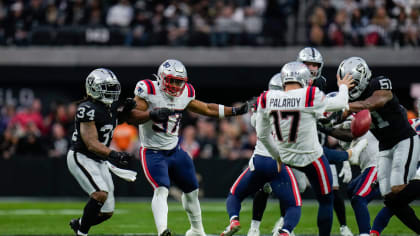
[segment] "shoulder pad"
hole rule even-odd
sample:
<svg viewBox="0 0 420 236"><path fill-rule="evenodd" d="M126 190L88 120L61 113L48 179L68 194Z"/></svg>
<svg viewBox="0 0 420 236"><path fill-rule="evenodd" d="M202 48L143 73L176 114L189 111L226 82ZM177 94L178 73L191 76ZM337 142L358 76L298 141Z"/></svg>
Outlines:
<svg viewBox="0 0 420 236"><path fill-rule="evenodd" d="M371 80L371 84L374 90L392 90L392 84L390 79L384 76L379 76L377 77L376 77Z"/></svg>
<svg viewBox="0 0 420 236"><path fill-rule="evenodd" d="M79 121L83 122L94 121L95 119L95 106L92 102L88 101L79 105L77 109L76 116Z"/></svg>
<svg viewBox="0 0 420 236"><path fill-rule="evenodd" d="M148 94L152 94L155 95L156 93L155 87L152 81L148 79L142 81L146 84L147 88L147 92Z"/></svg>
<svg viewBox="0 0 420 236"><path fill-rule="evenodd" d="M186 83L186 85L188 92L188 97L193 97L194 99L195 95L195 90L191 84L190 83Z"/></svg>

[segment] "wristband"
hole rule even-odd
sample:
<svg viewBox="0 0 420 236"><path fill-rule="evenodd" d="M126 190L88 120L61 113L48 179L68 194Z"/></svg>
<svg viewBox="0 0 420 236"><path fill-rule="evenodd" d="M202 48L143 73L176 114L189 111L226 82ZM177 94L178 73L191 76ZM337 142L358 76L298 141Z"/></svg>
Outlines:
<svg viewBox="0 0 420 236"><path fill-rule="evenodd" d="M224 105L219 104L219 111L218 115L219 113L219 118L224 118L225 117L224 110Z"/></svg>

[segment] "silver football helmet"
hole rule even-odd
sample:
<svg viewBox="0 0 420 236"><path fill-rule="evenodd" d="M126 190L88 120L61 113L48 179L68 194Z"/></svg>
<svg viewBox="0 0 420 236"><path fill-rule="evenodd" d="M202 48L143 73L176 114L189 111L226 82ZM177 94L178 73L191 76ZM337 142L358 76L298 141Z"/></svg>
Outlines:
<svg viewBox="0 0 420 236"><path fill-rule="evenodd" d="M418 116L420 119L420 98L418 98L417 101L417 106Z"/></svg>
<svg viewBox="0 0 420 236"><path fill-rule="evenodd" d="M338 68L337 74L342 78L348 73L352 76L355 85L349 92L349 99L353 101L353 100L357 99L361 95L368 85L371 77L371 72L365 60L359 57L351 57L346 59L341 62Z"/></svg>
<svg viewBox="0 0 420 236"><path fill-rule="evenodd" d="M294 62L290 62L284 65L281 70L280 74L283 86L287 84L286 83L294 82L298 83L303 87L307 86L309 82L311 79L311 74L309 70L306 65L301 62L295 61Z"/></svg>
<svg viewBox="0 0 420 236"><path fill-rule="evenodd" d="M268 89L271 90L283 90L283 86L281 77L281 73L277 73L270 79Z"/></svg>
<svg viewBox="0 0 420 236"><path fill-rule="evenodd" d="M85 84L86 91L87 95L94 99L99 101L107 105L109 105L118 100L121 91L121 87L119 82L115 74L111 70L103 68L99 68L94 70L87 76Z"/></svg>
<svg viewBox="0 0 420 236"><path fill-rule="evenodd" d="M162 63L159 67L157 75L157 79L160 89L164 92L171 97L177 97L181 95L183 91L188 80L187 71L183 63L177 60L173 59L168 59Z"/></svg>
<svg viewBox="0 0 420 236"><path fill-rule="evenodd" d="M321 75L324 64L323 58L320 52L316 49L312 47L307 47L303 49L298 53L297 61L303 62L303 63L307 62L316 63L319 65L317 70L311 70L310 73L311 71L312 80L319 78Z"/></svg>

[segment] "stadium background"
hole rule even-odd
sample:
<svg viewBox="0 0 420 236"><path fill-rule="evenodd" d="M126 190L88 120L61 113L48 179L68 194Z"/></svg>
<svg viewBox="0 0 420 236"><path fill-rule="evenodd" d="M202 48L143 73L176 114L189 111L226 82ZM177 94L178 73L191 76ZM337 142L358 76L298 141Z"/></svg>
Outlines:
<svg viewBox="0 0 420 236"><path fill-rule="evenodd" d="M391 79L394 91L411 116L415 114L414 98L420 97L420 51L417 46L420 41L419 1L377 0L303 0L273 1L269 0L193 1L136 1L58 0L54 1L32 0L21 1L3 0L0 4L0 147L0 198L31 197L51 198L84 197L84 193L67 170L65 157L71 132L74 109L73 102L84 97L84 81L90 70L103 66L114 71L122 84L121 99L132 96L136 81L152 77L163 60L173 58L183 61L187 68L190 82L195 87L197 99L229 105L258 95L265 89L271 76L279 71L283 64L296 58L297 52L306 45L316 46L324 56L325 64L323 74L328 80L328 91L336 90L335 73L340 61L351 56L360 56L366 59L375 75L386 75ZM185 112L182 133L182 138L193 157L200 178L202 194L205 199L226 197L229 187L247 164L256 135L249 126L248 117L220 121L198 117ZM153 191L144 177L138 158L128 165L139 173L138 179L134 184L115 179L116 197L151 197ZM132 128L120 131L120 143L114 142L113 148L126 148L136 156L139 143ZM312 199L310 190L303 195L305 199ZM175 188L172 197L180 197Z"/></svg>

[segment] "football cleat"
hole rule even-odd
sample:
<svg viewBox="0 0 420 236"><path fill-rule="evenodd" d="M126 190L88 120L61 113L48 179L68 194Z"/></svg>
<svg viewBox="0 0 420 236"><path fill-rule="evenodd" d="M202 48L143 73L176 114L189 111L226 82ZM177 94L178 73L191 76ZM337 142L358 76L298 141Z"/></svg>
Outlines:
<svg viewBox="0 0 420 236"><path fill-rule="evenodd" d="M229 225L226 228L220 235L221 236L231 236L235 233L239 231L241 227L240 224L241 223L237 220L231 220Z"/></svg>
<svg viewBox="0 0 420 236"><path fill-rule="evenodd" d="M277 220L272 230L273 236L277 235L277 234L281 229L283 226L284 222L284 218L282 217L280 217L279 220Z"/></svg>
<svg viewBox="0 0 420 236"><path fill-rule="evenodd" d="M280 229L282 230L280 230L277 232L277 236L290 236L290 233L288 231L284 230Z"/></svg>
<svg viewBox="0 0 420 236"><path fill-rule="evenodd" d="M260 230L257 228L253 228L251 227L248 232L247 235L248 236L260 236Z"/></svg>
<svg viewBox="0 0 420 236"><path fill-rule="evenodd" d="M163 231L159 236L172 236L172 233L170 229L167 229Z"/></svg>
<svg viewBox="0 0 420 236"><path fill-rule="evenodd" d="M191 228L186 232L185 236L206 236L205 232L203 231L198 231L194 229L191 229Z"/></svg>
<svg viewBox="0 0 420 236"><path fill-rule="evenodd" d="M351 231L348 227L349 226L343 225L340 227L340 235L343 236L353 236L353 233Z"/></svg>
<svg viewBox="0 0 420 236"><path fill-rule="evenodd" d="M69 225L73 231L77 234L78 231L80 227L80 221L79 223L80 218L76 218L78 219L72 219L69 223Z"/></svg>
<svg viewBox="0 0 420 236"><path fill-rule="evenodd" d="M349 157L349 162L354 165L359 163L359 157L361 153L366 147L368 144L368 143L367 139L362 139L357 142L352 142L351 146L352 154L350 158Z"/></svg>

